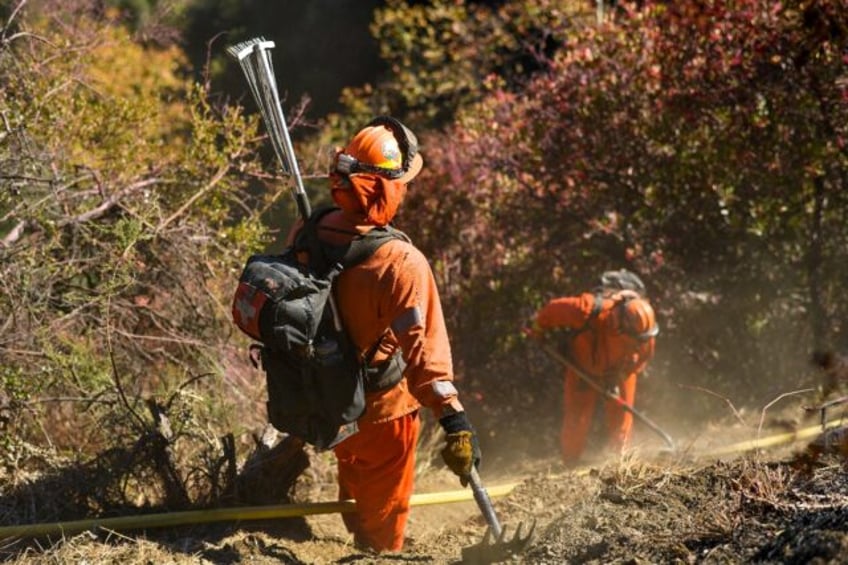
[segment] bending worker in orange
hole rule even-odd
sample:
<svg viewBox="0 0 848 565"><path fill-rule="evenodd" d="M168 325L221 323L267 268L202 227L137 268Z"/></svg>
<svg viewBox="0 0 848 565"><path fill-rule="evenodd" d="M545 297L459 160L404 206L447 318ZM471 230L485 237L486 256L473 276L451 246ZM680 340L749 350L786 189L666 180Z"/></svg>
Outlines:
<svg viewBox="0 0 848 565"><path fill-rule="evenodd" d="M638 376L653 357L658 329L653 308L647 300L632 290L592 292L579 295L553 299L536 313L532 334L538 338L548 331L556 329L566 330L554 334L560 348L566 347L568 359L586 376L605 389L616 394L630 407L634 403ZM575 464L584 452L597 405L602 401L606 428L607 447L620 453L629 443L632 431L633 415L613 400L606 398L597 390L581 379L572 368L566 367L564 378L564 412L560 438L563 459L567 466Z"/></svg>
<svg viewBox="0 0 848 565"><path fill-rule="evenodd" d="M366 410L357 422L360 430L334 447L338 465L339 499L356 499L357 512L343 514L343 520L358 546L381 551L402 549L413 484L415 451L419 432L419 408L430 408L446 433L446 445L441 454L449 468L463 479L480 460L476 437L454 387L451 351L437 287L427 259L410 241L396 238L379 247L369 258L342 272L336 281L336 299L345 328L361 354L370 356L370 366L394 365L379 381L366 383ZM391 222L403 200L410 181L420 173L423 163L415 137L402 123L390 117L378 117L358 132L343 150L337 152L330 175L332 199L339 208L322 216L318 227L319 239L334 245L344 245L354 237Z"/></svg>

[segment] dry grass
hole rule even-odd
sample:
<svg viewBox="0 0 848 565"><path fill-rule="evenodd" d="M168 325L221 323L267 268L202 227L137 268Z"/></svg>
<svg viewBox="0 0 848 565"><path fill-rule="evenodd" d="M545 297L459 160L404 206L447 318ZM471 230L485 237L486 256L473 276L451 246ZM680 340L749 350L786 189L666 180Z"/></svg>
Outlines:
<svg viewBox="0 0 848 565"><path fill-rule="evenodd" d="M785 465L778 465L773 463L763 462L757 459L745 458L740 462L736 477L729 479L735 490L739 494L744 502L764 504L770 506L777 506L791 488L793 475L790 468Z"/></svg>

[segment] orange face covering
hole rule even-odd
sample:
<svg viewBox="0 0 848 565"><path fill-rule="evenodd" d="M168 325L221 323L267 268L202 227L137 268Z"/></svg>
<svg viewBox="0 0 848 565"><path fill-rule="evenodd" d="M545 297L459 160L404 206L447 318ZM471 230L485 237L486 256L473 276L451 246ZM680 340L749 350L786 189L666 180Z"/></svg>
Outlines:
<svg viewBox="0 0 848 565"><path fill-rule="evenodd" d="M331 174L331 192L334 202L343 210L352 214L361 214L365 216L366 223L381 226L387 225L394 217L406 193L406 184L376 175L366 174L356 174L346 177L339 175Z"/></svg>

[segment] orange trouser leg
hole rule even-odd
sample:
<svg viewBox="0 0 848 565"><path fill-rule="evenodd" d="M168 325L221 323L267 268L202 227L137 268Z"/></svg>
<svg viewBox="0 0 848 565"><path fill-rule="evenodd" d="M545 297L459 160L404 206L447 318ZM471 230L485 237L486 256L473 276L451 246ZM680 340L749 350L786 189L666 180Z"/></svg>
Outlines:
<svg viewBox="0 0 848 565"><path fill-rule="evenodd" d="M608 400L605 403L605 417L607 429L607 446L619 452L627 447L631 439L633 423L633 415L614 401ZM637 376L633 374L619 383L619 394L625 403L632 407L634 405Z"/></svg>
<svg viewBox="0 0 848 565"><path fill-rule="evenodd" d="M334 448L338 464L339 500L356 498L357 512L342 514L345 524L357 544L379 551L399 551L403 545L405 528L409 512L409 502L413 488L415 453L420 424L417 412L383 423L365 423L360 426L360 431Z"/></svg>
<svg viewBox="0 0 848 565"><path fill-rule="evenodd" d="M570 373L566 373L564 388L564 411L560 439L563 460L567 466L577 462L585 449L587 438L591 425L597 400L597 392Z"/></svg>

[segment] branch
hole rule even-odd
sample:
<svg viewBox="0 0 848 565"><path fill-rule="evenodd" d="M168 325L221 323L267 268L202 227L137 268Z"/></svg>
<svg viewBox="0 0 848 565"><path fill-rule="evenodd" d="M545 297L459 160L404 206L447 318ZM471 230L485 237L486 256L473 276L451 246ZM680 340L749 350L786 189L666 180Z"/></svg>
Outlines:
<svg viewBox="0 0 848 565"><path fill-rule="evenodd" d="M58 403L73 402L71 403L91 404L95 403L108 404L112 404L115 402L111 399L103 399L84 397L63 397L55 397L31 399L23 403L23 404L27 406L39 404Z"/></svg>
<svg viewBox="0 0 848 565"><path fill-rule="evenodd" d="M46 202L53 198L57 198L69 189L88 178L87 176L81 176L76 178L65 184L60 186L42 198L34 202L22 202L16 206L0 218L0 223L7 221L11 218L21 215L28 209L32 210L36 209ZM49 185L53 184L54 180L45 178L28 177L17 175L9 175L7 176L0 176L0 179L7 180L26 180L35 183L41 183ZM96 193L102 195L102 190L100 188L92 190L78 190L67 198L84 198ZM96 175L92 174L96 180Z"/></svg>
<svg viewBox="0 0 848 565"><path fill-rule="evenodd" d="M186 345L203 346L209 345L207 343L201 340L168 337L164 336L155 336L139 334L135 334L121 330L116 328L112 328L111 331L122 336L136 340L148 340L169 343L173 343Z"/></svg>
<svg viewBox="0 0 848 565"><path fill-rule="evenodd" d="M19 180L28 181L34 183L40 183L49 184L53 182L53 179L49 178L43 178L35 177L27 175L11 174L5 175L0 175L0 179L5 180Z"/></svg>
<svg viewBox="0 0 848 565"><path fill-rule="evenodd" d="M6 36L6 32L18 13L24 6L27 2L27 0L21 0L14 8L8 18L5 25L3 27L3 32L1 37L3 44L7 44L21 34L14 34L8 38Z"/></svg>
<svg viewBox="0 0 848 565"><path fill-rule="evenodd" d="M215 374L211 372L207 372L190 377L187 381L184 382L173 392L165 403L165 409L170 410L175 400L182 391L196 382L206 377L215 376Z"/></svg>
<svg viewBox="0 0 848 565"><path fill-rule="evenodd" d="M812 388L808 388L782 394L764 406L764 407L761 413L760 421L758 426L757 437L758 439L760 437L762 428L764 421L766 411L772 406L779 401L786 397L794 395L807 393L811 392L815 392L816 389Z"/></svg>
<svg viewBox="0 0 848 565"><path fill-rule="evenodd" d="M747 426L747 424L742 417L731 401L727 398L707 389L698 386L686 385L678 384L677 386L681 388L694 390L699 391L723 400L727 403L736 418L743 426Z"/></svg>
<svg viewBox="0 0 848 565"><path fill-rule="evenodd" d="M219 32L210 39L206 44L206 56L202 71L203 83L203 89L208 93L211 88L211 66L213 51L213 45L217 39L219 39L222 35L226 35L227 32Z"/></svg>
<svg viewBox="0 0 848 565"><path fill-rule="evenodd" d="M6 236L0 242L0 247L8 248L17 241L19 240L22 235L27 224L26 220L21 220L17 225L12 228Z"/></svg>
<svg viewBox="0 0 848 565"><path fill-rule="evenodd" d="M114 356L114 352L111 345L111 340L109 340L109 357L112 369L114 383L120 399L122 403L129 413L136 421L139 425L142 431L146 429L146 424L142 417L135 411L125 395Z"/></svg>
<svg viewBox="0 0 848 565"><path fill-rule="evenodd" d="M221 167L216 173L207 185L203 187L190 198L176 211L156 228L155 233L158 235L164 228L187 210L199 199L217 185L230 169L229 164Z"/></svg>
<svg viewBox="0 0 848 565"><path fill-rule="evenodd" d="M7 45L13 41L25 37L30 37L36 39L41 42L54 48L58 48L58 46L45 37L29 32L17 32L8 37L4 37L0 38L0 44Z"/></svg>
<svg viewBox="0 0 848 565"><path fill-rule="evenodd" d="M103 203L95 208L71 218L63 219L58 225L62 227L72 224L77 224L99 218L103 216L113 208L119 205L121 199L131 193L158 183L161 179L154 177L155 178L146 179L130 185L106 198Z"/></svg>

